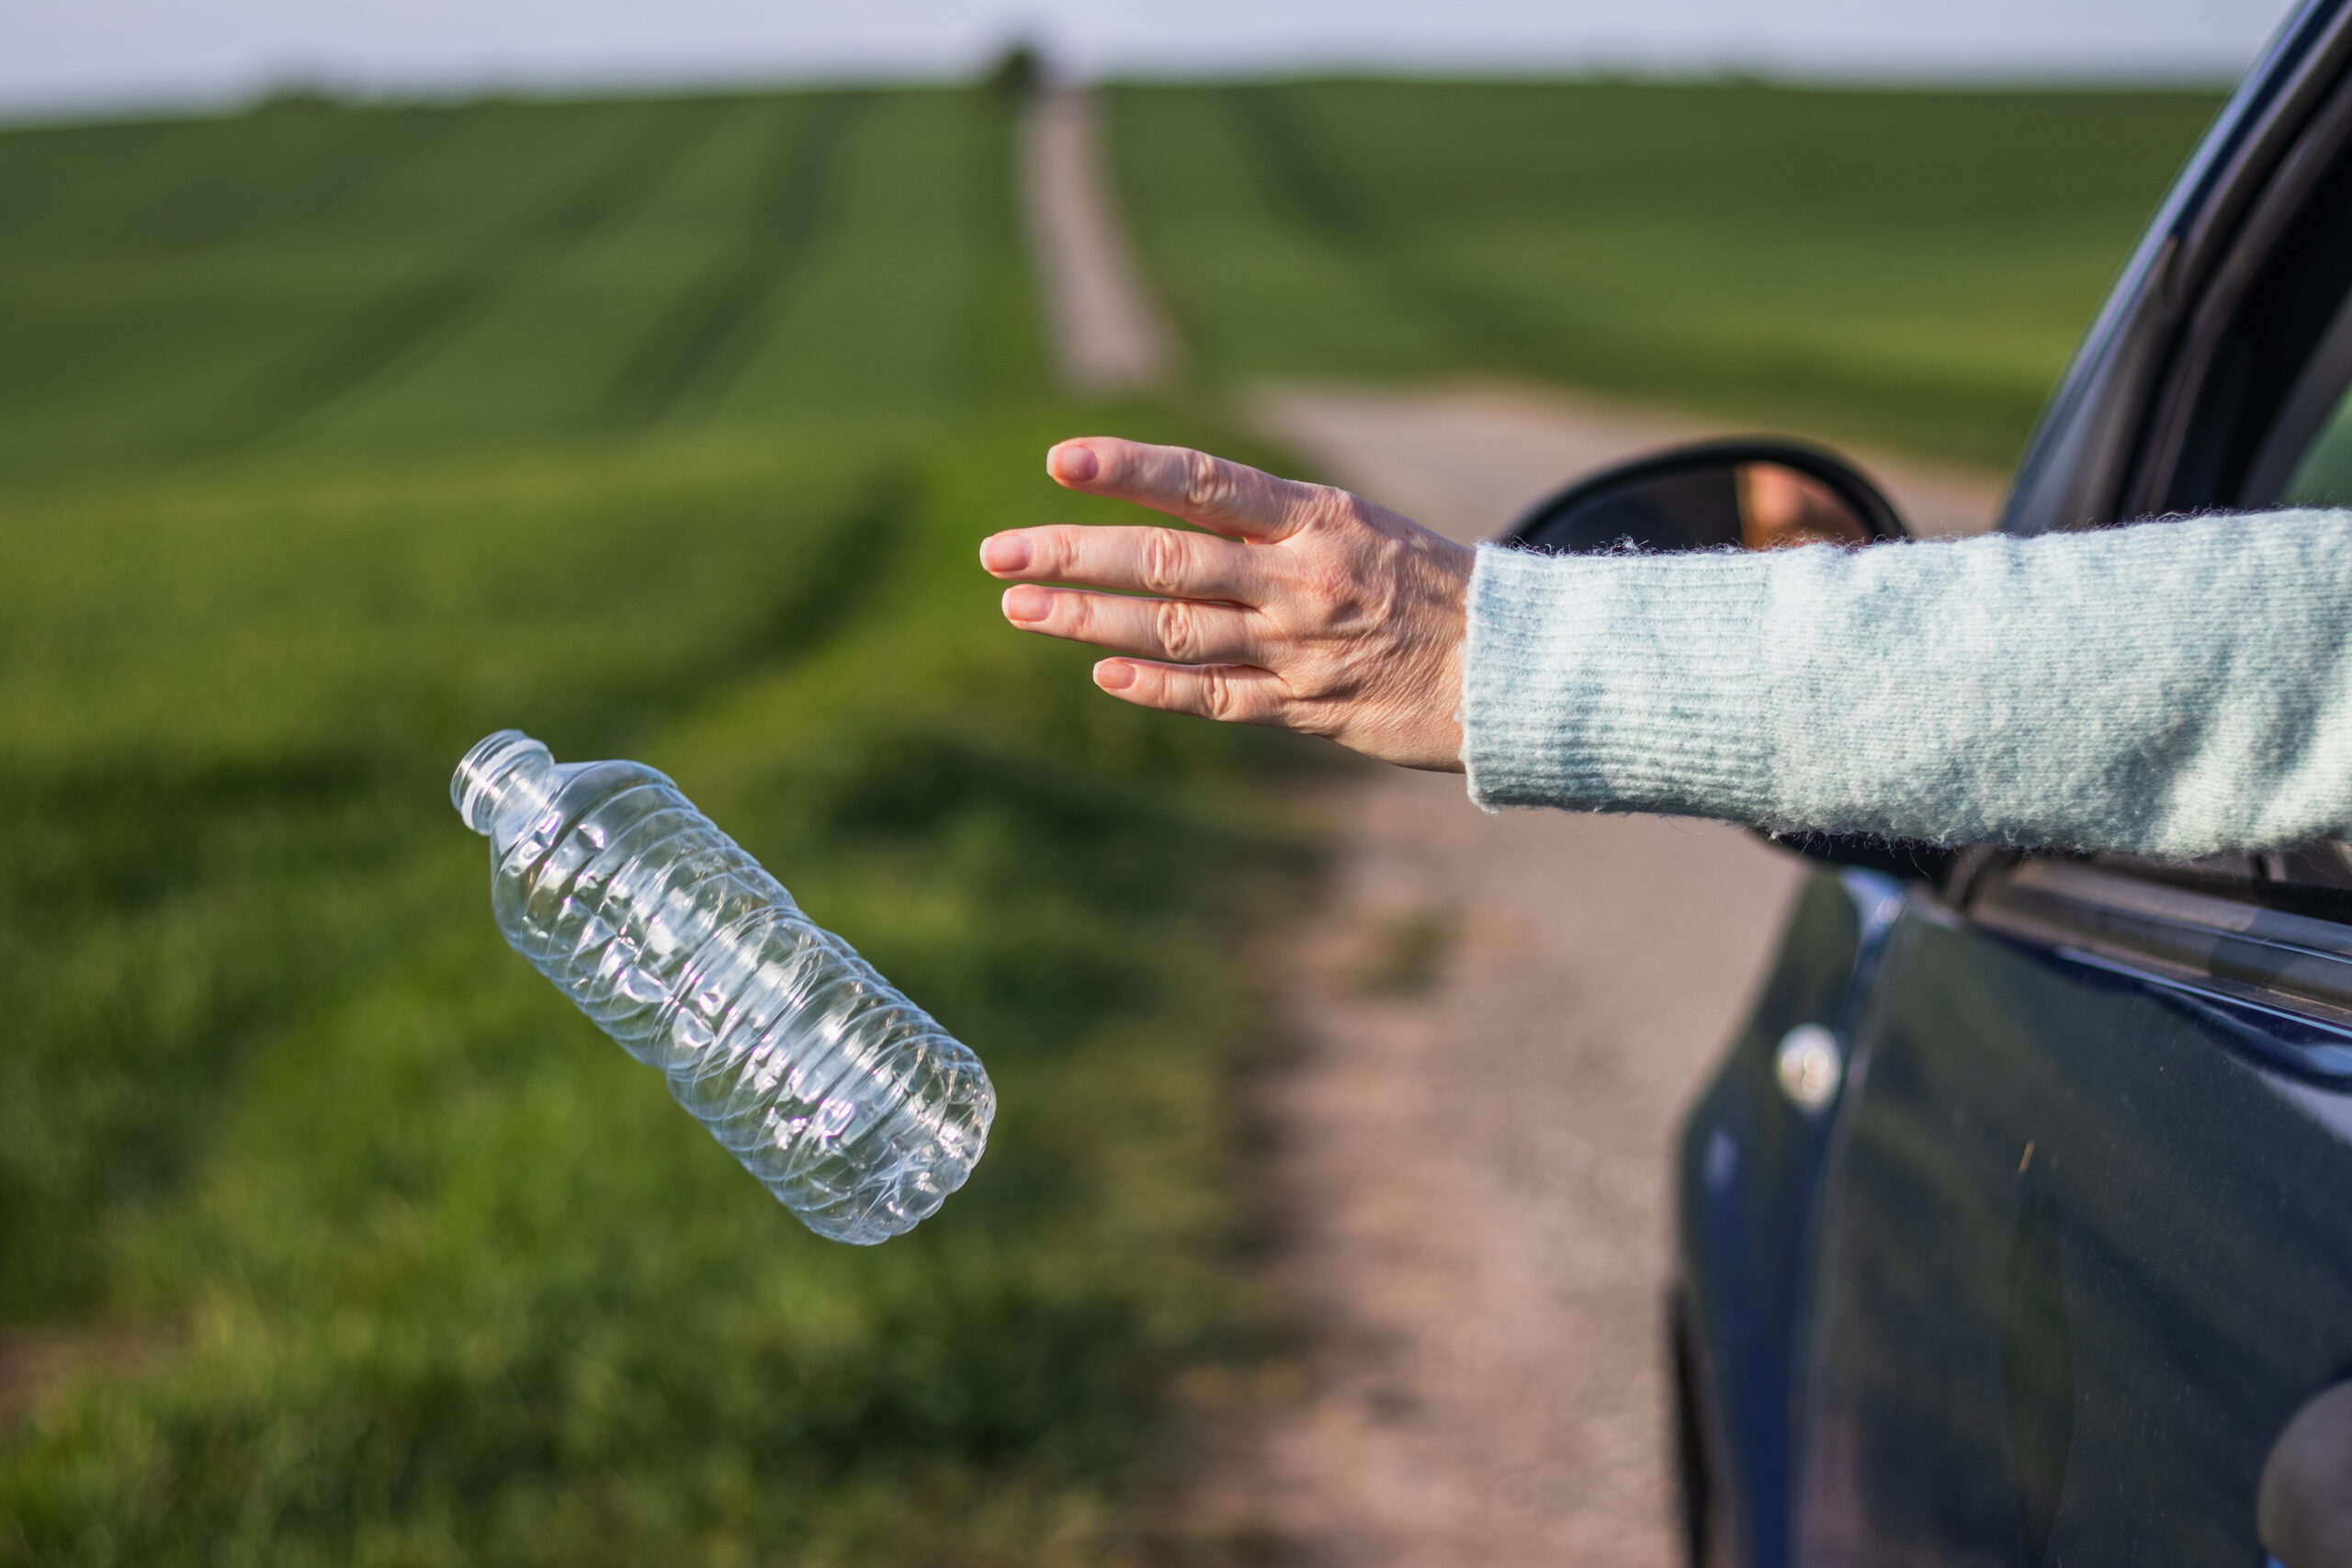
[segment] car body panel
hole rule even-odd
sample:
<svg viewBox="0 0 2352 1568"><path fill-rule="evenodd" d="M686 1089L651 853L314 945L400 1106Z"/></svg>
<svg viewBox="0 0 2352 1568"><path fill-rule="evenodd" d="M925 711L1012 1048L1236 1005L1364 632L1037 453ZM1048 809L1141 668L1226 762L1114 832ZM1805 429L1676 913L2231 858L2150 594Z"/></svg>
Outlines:
<svg viewBox="0 0 2352 1568"><path fill-rule="evenodd" d="M1702 1452L1684 1454L1685 1485L1702 1484L1697 1467L1718 1479L1709 1512L1741 1544L1738 1560L1775 1568L1787 1558L1794 1357L1814 1224L1812 1213L1834 1122L1834 1106L1811 1114L1792 1104L1776 1085L1774 1050L1790 1031L1809 1022L1842 1032L1901 904L1900 885L1888 875L1850 869L1816 872L1807 880L1790 916L1766 988L1715 1077L1686 1116L1679 1141L1678 1174L1681 1330L1690 1335L1688 1372L1702 1377L1706 1395L1686 1416Z"/></svg>
<svg viewBox="0 0 2352 1568"><path fill-rule="evenodd" d="M1819 1294L1811 1314L1795 1558L1809 1564L2093 1562L2243 1563L2255 1560L2253 1498L2268 1445L2305 1399L2352 1370L2352 1085L2285 1066L2341 1031L1997 932L1915 894L1894 934L1856 1034L1845 1115L1824 1186Z"/></svg>
<svg viewBox="0 0 2352 1568"><path fill-rule="evenodd" d="M2177 894L2180 867L2087 868L2079 859L1978 851L1906 882L1855 869L1816 871L1800 899L1757 1010L1686 1120L1677 1158L1678 1256L1671 1313L1694 1562L1815 1565L2260 1563L2254 1495L2269 1445L2306 1400L2352 1375L2352 890L2317 918L2264 913L2264 873L2217 897ZM2312 0L2294 14L2217 121L2154 219L2046 413L2013 487L2002 528L2018 535L2110 524L2179 493L2161 448L2200 389L2204 346L2279 208L2319 155L2334 161L2352 73L2352 0ZM1825 1110L1801 1111L1775 1081L1775 1043L1798 1022L1832 1026L1846 1054L1842 1089Z"/></svg>

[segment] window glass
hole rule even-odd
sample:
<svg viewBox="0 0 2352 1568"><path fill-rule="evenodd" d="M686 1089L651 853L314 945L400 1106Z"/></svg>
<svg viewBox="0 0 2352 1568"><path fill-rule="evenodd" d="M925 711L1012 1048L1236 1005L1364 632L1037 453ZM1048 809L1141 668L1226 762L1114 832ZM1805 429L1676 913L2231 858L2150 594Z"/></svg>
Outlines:
<svg viewBox="0 0 2352 1568"><path fill-rule="evenodd" d="M2299 459L2279 497L2280 505L2352 507L2352 394L2347 392Z"/></svg>

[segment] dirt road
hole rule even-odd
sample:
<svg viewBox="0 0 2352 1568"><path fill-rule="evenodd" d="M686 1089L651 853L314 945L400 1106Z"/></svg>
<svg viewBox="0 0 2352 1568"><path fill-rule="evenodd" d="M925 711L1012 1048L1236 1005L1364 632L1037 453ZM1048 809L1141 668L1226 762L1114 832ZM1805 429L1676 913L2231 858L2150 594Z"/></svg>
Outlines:
<svg viewBox="0 0 2352 1568"><path fill-rule="evenodd" d="M1275 1408L1220 1479L1218 1505L1261 1522L1304 1562L1420 1568L1668 1564L1673 1559L1658 1305L1668 1269L1667 1159L1675 1117L1747 1003L1799 874L1795 863L1736 830L1682 821L1476 811L1453 778L1389 773L1325 793L1313 804L1343 852L1321 913L1297 941L1283 998L1300 1050L1269 1087L1277 1200L1288 1237L1277 1267L1316 1330L1305 1394ZM1519 388L1280 389L1252 399L1255 422L1336 479L1464 539L1491 535L1524 505L1569 478L1623 456L1714 432L1702 423ZM1871 465L1903 510L1938 534L1981 530L1999 498L1984 479L1881 460Z"/></svg>
<svg viewBox="0 0 2352 1568"><path fill-rule="evenodd" d="M1048 341L1063 384L1081 395L1105 398L1161 384L1174 368L1175 344L1148 290L1144 287L1111 191L1100 175L1099 109L1091 93L1051 86L1035 95L1023 118L1018 174L1026 232Z"/></svg>
<svg viewBox="0 0 2352 1568"><path fill-rule="evenodd" d="M1333 794L1318 803L1346 845L1323 911L1295 944L1284 999L1298 1052L1269 1085L1265 1111L1279 1132L1272 1171L1287 1240L1276 1265L1315 1331L1304 1395L1272 1408L1222 1481L1222 1506L1268 1526L1305 1562L1448 1568L1669 1563L1657 1312L1666 1260L1665 1160L1671 1121L1749 991L1794 881L1794 868L1735 831L1693 824L1540 814L1488 819L1464 802L1457 780L1400 774Z"/></svg>
<svg viewBox="0 0 2352 1568"><path fill-rule="evenodd" d="M1343 850L1322 913L1299 938L1283 998L1300 1049L1269 1088L1278 1203L1289 1238L1277 1267L1316 1330L1305 1394L1275 1408L1220 1482L1219 1507L1261 1521L1305 1562L1373 1565L1666 1564L1673 1561L1657 1307L1667 1271L1666 1170L1673 1119L1753 990L1798 871L1738 831L1692 823L1530 813L1488 818L1467 804L1457 779L1396 773L1368 776L1314 803ZM1258 399L1258 422L1338 479L1464 538L1487 534L1554 484L1612 457L1698 433L1679 421L1589 408L1563 396L1473 389L1412 393L1291 389ZM1986 487L1906 472L1882 476L1914 506L1928 495L1962 525L1984 515Z"/></svg>

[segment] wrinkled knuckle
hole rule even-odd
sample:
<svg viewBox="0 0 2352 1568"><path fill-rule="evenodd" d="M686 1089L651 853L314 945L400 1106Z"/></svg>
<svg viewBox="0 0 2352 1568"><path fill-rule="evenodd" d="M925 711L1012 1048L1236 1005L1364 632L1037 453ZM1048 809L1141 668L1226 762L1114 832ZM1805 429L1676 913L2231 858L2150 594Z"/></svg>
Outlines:
<svg viewBox="0 0 2352 1568"><path fill-rule="evenodd" d="M1038 530L1032 536L1032 559L1027 570L1028 575L1053 578L1066 577L1079 554L1079 545L1067 528L1057 526Z"/></svg>
<svg viewBox="0 0 2352 1568"><path fill-rule="evenodd" d="M1230 672L1222 669L1211 669L1204 671L1203 701L1206 716L1220 721L1232 722L1240 718L1241 697Z"/></svg>
<svg viewBox="0 0 2352 1568"><path fill-rule="evenodd" d="M1215 513L1229 506L1234 491L1229 466L1205 452L1193 451L1186 456L1185 503L1192 511Z"/></svg>
<svg viewBox="0 0 2352 1568"><path fill-rule="evenodd" d="M1191 552L1183 536L1166 530L1152 530L1146 536L1142 551L1140 576L1141 586L1147 591L1158 594L1174 594L1183 587L1191 562Z"/></svg>
<svg viewBox="0 0 2352 1568"><path fill-rule="evenodd" d="M1173 601L1161 603L1155 611L1155 634L1168 657L1181 662L1191 662L1197 657L1200 634L1197 615L1191 605Z"/></svg>

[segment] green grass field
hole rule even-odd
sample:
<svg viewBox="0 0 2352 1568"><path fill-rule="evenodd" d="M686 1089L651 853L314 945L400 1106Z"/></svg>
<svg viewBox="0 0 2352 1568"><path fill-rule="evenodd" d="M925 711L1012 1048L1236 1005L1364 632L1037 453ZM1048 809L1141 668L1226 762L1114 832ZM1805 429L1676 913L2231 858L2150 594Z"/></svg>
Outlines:
<svg viewBox="0 0 2352 1568"><path fill-rule="evenodd" d="M219 121L0 134L0 531L15 589L0 641L0 1388L51 1367L0 1447L0 1562L1031 1563L1126 1559L1151 1545L1170 1377L1238 1350L1262 1319L1233 1250L1245 1227L1228 1077L1266 1028L1237 963L1240 936L1304 864L1267 827L1247 745L1091 698L1081 655L1004 629L972 547L1004 521L1083 513L1041 478L1042 448L1073 425L1046 389L1012 212L1006 112L977 92L356 110L293 104ZM985 1055L1003 1100L993 1148L968 1188L918 1233L874 1251L817 1242L496 938L482 848L447 804L447 773L473 738L514 723L569 756L636 755L666 769L838 929ZM1136 427L1210 434L1138 410Z"/></svg>
<svg viewBox="0 0 2352 1568"><path fill-rule="evenodd" d="M1225 384L1256 377L1393 378L1486 373L1544 379L2005 468L2143 223L2220 101L2209 93L1875 92L1714 85L1330 83L1119 91L1113 121L1120 190L1147 258L1208 378Z"/></svg>
<svg viewBox="0 0 2352 1568"><path fill-rule="evenodd" d="M1236 447L1232 433L1181 405L1073 411L1047 386L1013 214L1009 114L985 93L943 90L355 108L294 98L220 119L0 131L0 535L12 584L0 655L0 1563L1047 1563L1216 1559L1166 1504L1188 1370L1257 1355L1274 1317L1245 1259L1252 1216L1235 1071L1269 1034L1247 946L1312 868L1274 803L1279 756L1246 736L1139 715L1091 694L1082 654L1004 629L971 549L1006 522L1095 514L1039 475L1044 445L1088 426ZM1250 377L1509 372L1726 408L1990 461L2005 457L2209 100L1328 85L1119 93L1118 173L1209 393ZM447 775L465 745L515 724L571 757L633 755L661 766L990 1064L1004 1106L989 1158L939 1218L877 1251L816 1242L495 937L481 847L446 804Z"/></svg>

